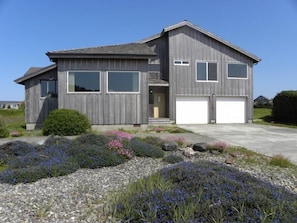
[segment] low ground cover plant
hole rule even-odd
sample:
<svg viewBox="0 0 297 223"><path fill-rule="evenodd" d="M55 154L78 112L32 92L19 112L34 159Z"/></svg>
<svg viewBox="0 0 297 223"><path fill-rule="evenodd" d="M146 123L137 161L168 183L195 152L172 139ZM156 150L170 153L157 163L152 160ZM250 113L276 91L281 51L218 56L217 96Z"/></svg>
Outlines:
<svg viewBox="0 0 297 223"><path fill-rule="evenodd" d="M0 171L0 182L12 184L23 183L30 183L46 177L55 177L65 175L74 172L80 168L98 168L110 166L115 166L125 162L135 156L159 158L164 156L162 149L141 141L132 138L132 136L118 131L111 133L98 135L91 133L82 135L72 140L62 137L49 137L43 145L34 145L20 141L13 141L0 146L0 164L2 171ZM117 140L117 145L113 142Z"/></svg>
<svg viewBox="0 0 297 223"><path fill-rule="evenodd" d="M149 132L166 133L189 133L190 131L177 127L179 126L173 125L167 125L169 126L163 125L165 126L154 126L150 127L147 131Z"/></svg>
<svg viewBox="0 0 297 223"><path fill-rule="evenodd" d="M119 193L113 196L111 209L113 216L128 222L297 222L297 195L289 192L282 188L271 185L252 176L225 165L207 161L200 161L195 163L191 162L183 162L167 168L163 169L158 173L131 184Z"/></svg>

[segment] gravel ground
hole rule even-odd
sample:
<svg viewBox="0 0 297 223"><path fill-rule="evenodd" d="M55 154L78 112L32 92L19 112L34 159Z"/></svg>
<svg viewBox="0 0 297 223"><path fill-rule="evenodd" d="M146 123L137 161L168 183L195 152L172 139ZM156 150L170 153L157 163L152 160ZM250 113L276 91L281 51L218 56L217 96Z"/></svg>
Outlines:
<svg viewBox="0 0 297 223"><path fill-rule="evenodd" d="M107 207L105 195L112 190L118 190L122 185L126 185L130 182L142 177L147 176L168 165L160 159L142 158L134 158L131 160L118 166L98 169L81 169L70 175L54 178L43 179L34 183L13 185L0 184L0 222L6 223L45 222L61 222L65 223L70 222L115 222L102 216L103 209ZM293 192L297 193L297 181L296 176L285 171L278 170L271 173L261 171L260 167L255 167L243 168L237 167L237 168L250 173L255 176L276 185L284 186ZM187 160L196 161L203 159L222 163L225 165L225 157L212 155L208 153L204 153Z"/></svg>

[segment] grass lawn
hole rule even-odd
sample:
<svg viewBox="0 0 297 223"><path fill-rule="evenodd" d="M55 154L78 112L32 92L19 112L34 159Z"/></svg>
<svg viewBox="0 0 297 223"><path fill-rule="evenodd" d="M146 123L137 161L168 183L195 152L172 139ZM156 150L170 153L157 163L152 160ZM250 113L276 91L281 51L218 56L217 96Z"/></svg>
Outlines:
<svg viewBox="0 0 297 223"><path fill-rule="evenodd" d="M254 108L254 116L253 123L258 124L270 125L282 127L295 128L297 128L297 125L288 124L282 123L276 123L273 121L272 114L272 109L268 108Z"/></svg>
<svg viewBox="0 0 297 223"><path fill-rule="evenodd" d="M266 108L254 108L254 123L261 124L271 124L272 118L272 109Z"/></svg>
<svg viewBox="0 0 297 223"><path fill-rule="evenodd" d="M8 129L10 133L15 132L19 132L21 135L26 136L34 136L42 134L40 130L29 131L25 129L26 125L25 120L25 113L24 109L17 109L19 110L11 109L1 109L0 112L0 120L2 120L5 122Z"/></svg>

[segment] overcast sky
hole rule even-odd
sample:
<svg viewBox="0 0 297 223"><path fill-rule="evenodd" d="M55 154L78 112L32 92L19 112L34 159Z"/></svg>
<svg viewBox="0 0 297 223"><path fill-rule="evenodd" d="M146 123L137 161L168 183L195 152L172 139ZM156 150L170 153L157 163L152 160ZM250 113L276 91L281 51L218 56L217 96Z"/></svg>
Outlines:
<svg viewBox="0 0 297 223"><path fill-rule="evenodd" d="M0 42L0 100L24 100L25 96L24 86L16 84L14 80L20 77L31 67L41 67L50 65L51 63L45 53L54 50L110 45L134 42L160 32L164 28L182 21L186 20L254 54L263 60L254 67L254 98L260 95L272 98L279 92L283 90L297 90L297 0L230 0L226 1L218 0L152 0L148 1L138 0L8 0L0 0L0 25L1 29Z"/></svg>

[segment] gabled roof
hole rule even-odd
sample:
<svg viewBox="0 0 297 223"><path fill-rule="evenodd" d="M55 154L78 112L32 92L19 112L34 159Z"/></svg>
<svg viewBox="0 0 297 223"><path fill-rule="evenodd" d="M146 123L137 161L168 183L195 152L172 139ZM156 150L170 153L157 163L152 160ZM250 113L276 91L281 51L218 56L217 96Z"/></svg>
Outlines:
<svg viewBox="0 0 297 223"><path fill-rule="evenodd" d="M162 36L166 33L175 29L182 28L180 27L187 26L219 42L243 54L252 59L254 63L257 63L261 61L261 59L254 55L229 42L205 30L185 20L181 22L171 26L169 26L163 29L161 33L157 34L147 38L140 41L138 42L141 43L146 43L150 41L154 40L161 37Z"/></svg>
<svg viewBox="0 0 297 223"><path fill-rule="evenodd" d="M48 71L55 69L57 67L56 64L51 64L53 65L50 65L46 67L33 67L29 68L25 74L21 77L15 80L14 81L19 84L24 84L25 81L41 74Z"/></svg>
<svg viewBox="0 0 297 223"><path fill-rule="evenodd" d="M59 58L117 58L142 59L146 59L151 57L155 57L156 55L146 44L140 43L128 43L130 44L113 45L109 46L105 46L85 48L67 50L55 51L51 51L46 53L47 56L54 61Z"/></svg>

